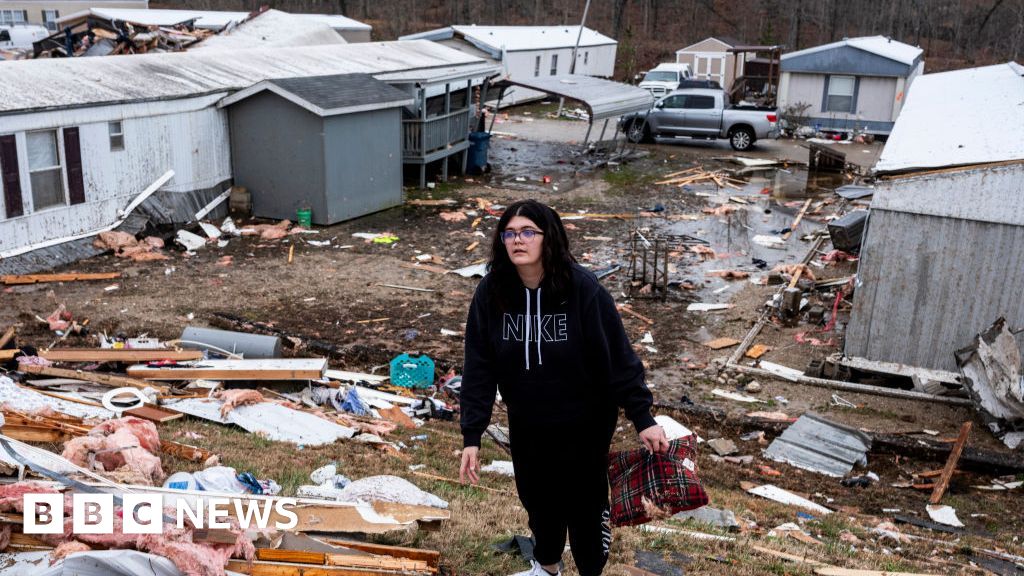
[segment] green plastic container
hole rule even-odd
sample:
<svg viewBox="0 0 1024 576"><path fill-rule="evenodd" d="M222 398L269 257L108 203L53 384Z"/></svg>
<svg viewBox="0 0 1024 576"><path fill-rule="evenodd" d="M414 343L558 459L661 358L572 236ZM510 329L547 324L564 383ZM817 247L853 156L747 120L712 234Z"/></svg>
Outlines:
<svg viewBox="0 0 1024 576"><path fill-rule="evenodd" d="M297 210L297 219L298 225L304 228L311 228L312 224L311 219L311 209L307 208L302 208Z"/></svg>

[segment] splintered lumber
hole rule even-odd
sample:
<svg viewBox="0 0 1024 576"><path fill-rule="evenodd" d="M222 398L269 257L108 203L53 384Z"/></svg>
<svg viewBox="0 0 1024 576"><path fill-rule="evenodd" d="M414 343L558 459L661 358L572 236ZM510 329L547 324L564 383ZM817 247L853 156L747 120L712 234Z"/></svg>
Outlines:
<svg viewBox="0 0 1024 576"><path fill-rule="evenodd" d="M6 285L16 285L55 282L81 281L98 280L108 280L120 278L121 272L114 272L115 273L51 274L19 275L6 275L0 276L0 280Z"/></svg>
<svg viewBox="0 0 1024 576"><path fill-rule="evenodd" d="M378 568L363 568L347 566L339 566L261 561L256 561L250 564L244 560L229 560L225 568L230 571L251 576L379 576L392 573L415 574L415 572L394 569L390 570Z"/></svg>
<svg viewBox="0 0 1024 576"><path fill-rule="evenodd" d="M188 363L182 363L172 366L152 366L141 364L129 367L127 371L130 377L146 380L178 380L199 379L222 380L307 380L322 379L328 362L322 358L308 358L306 359L262 359L240 360L206 360Z"/></svg>
<svg viewBox="0 0 1024 576"><path fill-rule="evenodd" d="M937 574L917 572L892 572L888 570L857 570L849 568L839 568L831 566L827 567L822 567L814 568L814 573L820 576L938 576Z"/></svg>
<svg viewBox="0 0 1024 576"><path fill-rule="evenodd" d="M794 220L790 227L789 231L782 235L783 240L787 240L797 228L809 207L813 199L808 198Z"/></svg>
<svg viewBox="0 0 1024 576"><path fill-rule="evenodd" d="M434 200L426 199L413 199L406 202L407 204L417 206L448 206L457 204L457 201L453 199L438 199Z"/></svg>
<svg viewBox="0 0 1024 576"><path fill-rule="evenodd" d="M463 484L460 480L456 479L428 473L417 470L411 472L413 475L429 479L453 484L457 484L479 489L493 493L509 495L509 491L484 486L477 484Z"/></svg>
<svg viewBox="0 0 1024 576"><path fill-rule="evenodd" d="M967 421L962 424L959 435L951 451L941 475L935 486L929 502L934 505L939 503L947 489L968 439L972 425L972 421Z"/></svg>
<svg viewBox="0 0 1024 576"><path fill-rule="evenodd" d="M638 319L650 325L655 324L655 321L645 316L638 313L632 309L630 305L626 304L618 304L618 309L625 312Z"/></svg>
<svg viewBox="0 0 1024 576"><path fill-rule="evenodd" d="M93 348L62 348L58 349L39 350L38 355L53 362L145 362L165 360L184 361L201 359L204 353L199 350L145 349L115 349Z"/></svg>
<svg viewBox="0 0 1024 576"><path fill-rule="evenodd" d="M54 443L63 442L80 435L68 430L51 427L45 424L14 424L10 422L6 422L0 430L3 434L18 441L27 442L47 442Z"/></svg>
<svg viewBox="0 0 1024 576"><path fill-rule="evenodd" d="M6 330L2 336L0 336L0 348L5 347L14 337L16 333L16 330L14 326L12 326Z"/></svg>
<svg viewBox="0 0 1024 576"><path fill-rule="evenodd" d="M21 350L17 349L11 349L9 350L0 350L0 360L5 361L10 360L17 356L22 354Z"/></svg>
<svg viewBox="0 0 1024 576"><path fill-rule="evenodd" d="M272 549L257 549L257 560L266 561L294 563L367 569L398 571L430 572L432 570L425 561L402 558L394 558L386 556L371 556L351 554Z"/></svg>
<svg viewBox="0 0 1024 576"><path fill-rule="evenodd" d="M366 542L345 540L325 539L324 541L332 545L344 547L374 554L394 557L399 558L406 558L426 562L429 567L435 569L439 568L440 555L439 551L378 544Z"/></svg>
<svg viewBox="0 0 1024 576"><path fill-rule="evenodd" d="M440 266L419 263L407 262L403 262L398 265L403 268L415 270L421 270L439 274L447 274L449 270Z"/></svg>
<svg viewBox="0 0 1024 576"><path fill-rule="evenodd" d="M86 381L113 387L132 387L141 389L152 388L162 391L167 391L161 386L133 378L94 372L78 370L63 369L46 366L20 365L19 370L26 373L43 375L61 378L67 378Z"/></svg>
<svg viewBox="0 0 1024 576"><path fill-rule="evenodd" d="M201 448L167 440L161 440L161 451L179 458L195 462L204 462L214 455L212 452Z"/></svg>
<svg viewBox="0 0 1024 576"><path fill-rule="evenodd" d="M435 292L435 290L423 288L391 284L379 283L376 285L383 287L404 290L410 291L425 292Z"/></svg>
<svg viewBox="0 0 1024 576"><path fill-rule="evenodd" d="M125 415L134 416L159 424L185 417L183 413L163 408L147 405L141 407L125 411L124 412Z"/></svg>

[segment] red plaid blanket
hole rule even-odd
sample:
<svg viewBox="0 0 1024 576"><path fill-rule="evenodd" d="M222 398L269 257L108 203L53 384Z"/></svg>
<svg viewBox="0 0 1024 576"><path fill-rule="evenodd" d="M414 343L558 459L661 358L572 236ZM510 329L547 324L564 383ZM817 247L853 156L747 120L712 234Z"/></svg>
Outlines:
<svg viewBox="0 0 1024 576"><path fill-rule="evenodd" d="M676 512L695 509L708 504L709 499L698 478L695 460L696 437L688 436L670 442L669 450L663 454L651 454L644 447L610 454L608 474L611 487L611 523L616 526L624 526L642 524L657 518L670 516Z"/></svg>

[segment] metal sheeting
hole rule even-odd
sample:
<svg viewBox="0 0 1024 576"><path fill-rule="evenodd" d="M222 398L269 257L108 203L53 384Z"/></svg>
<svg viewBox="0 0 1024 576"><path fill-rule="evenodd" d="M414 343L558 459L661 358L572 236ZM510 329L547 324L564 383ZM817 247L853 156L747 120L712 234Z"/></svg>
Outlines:
<svg viewBox="0 0 1024 576"><path fill-rule="evenodd" d="M931 194L945 187L930 177L888 181L880 186L873 204L858 270L858 283L851 320L847 330L845 354L879 361L896 362L912 366L957 371L953 352L968 345L997 318L1006 317L1011 328L1024 327L1024 267L1018 265L1018 256L1024 253L1024 226L964 219L976 210L1017 212L1021 180L1024 176L1024 165L943 175L955 179L948 193ZM937 212L946 210L950 216L900 212L892 208ZM993 172L1004 172L1001 186L993 186ZM959 199L951 197L954 191L960 195ZM991 207L974 206L988 203Z"/></svg>
<svg viewBox="0 0 1024 576"><path fill-rule="evenodd" d="M617 44L617 41L592 29L584 27L581 33L579 25L551 26L494 26L456 25L400 37L399 40L427 39L435 41L449 39L458 34L474 45L498 58L504 51L524 51L572 48L576 43L579 36L579 47L588 47Z"/></svg>
<svg viewBox="0 0 1024 576"><path fill-rule="evenodd" d="M249 432L259 434L270 440L286 442L309 446L318 446L332 443L339 439L351 438L356 434L354 429L339 425L320 417L271 402L236 407L221 418L220 411L223 402L211 399L185 399L166 404L171 409L204 419L224 424L234 424Z"/></svg>
<svg viewBox="0 0 1024 576"><path fill-rule="evenodd" d="M892 60L909 66L913 65L923 54L923 49L893 40L884 36L877 35L866 37L848 38L832 43L821 45L782 55L783 70L786 70L786 61L796 59L813 54L824 52L847 46Z"/></svg>
<svg viewBox="0 0 1024 576"><path fill-rule="evenodd" d="M1024 121L1024 67L1011 63L920 76L914 82L898 119L874 169L878 173L905 171L915 169L986 163L1024 158L1024 140L1017 134Z"/></svg>
<svg viewBox="0 0 1024 576"><path fill-rule="evenodd" d="M163 9L144 9L95 7L58 18L59 27L71 25L90 16L110 20L124 21L149 26L170 26L194 19L196 28L219 30L232 23L242 22L251 16L249 12L211 11ZM341 15L321 14L293 14L294 16L325 23L335 30L370 30L372 26Z"/></svg>
<svg viewBox="0 0 1024 576"><path fill-rule="evenodd" d="M411 41L243 50L142 54L124 58L70 58L12 61L0 66L0 113L24 112L69 107L188 97L243 88L267 79L352 73L373 74L435 68L448 68L484 63L480 59L435 43L422 41Z"/></svg>
<svg viewBox="0 0 1024 576"><path fill-rule="evenodd" d="M866 452L870 449L871 441L867 435L855 429L832 422L812 413L806 413L775 439L764 453L765 457L776 461L788 463L799 468L837 477L845 476L857 464L866 465Z"/></svg>
<svg viewBox="0 0 1024 576"><path fill-rule="evenodd" d="M646 111L652 107L655 98L646 90L634 86L590 76L574 75L562 75L560 76L536 77L524 79L507 79L511 84L580 101L588 108L592 121L618 117L627 113Z"/></svg>

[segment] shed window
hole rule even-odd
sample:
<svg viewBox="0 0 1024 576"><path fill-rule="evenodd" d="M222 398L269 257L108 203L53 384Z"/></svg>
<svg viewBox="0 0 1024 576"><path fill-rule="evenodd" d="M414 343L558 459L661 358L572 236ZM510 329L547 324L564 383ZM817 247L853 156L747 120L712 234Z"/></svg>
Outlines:
<svg viewBox="0 0 1024 576"><path fill-rule="evenodd" d="M34 211L66 203L61 162L58 147L58 139L56 130L32 132L26 134L30 178Z"/></svg>
<svg viewBox="0 0 1024 576"><path fill-rule="evenodd" d="M555 76L557 73L558 55L554 53L551 57L551 62L550 75Z"/></svg>
<svg viewBox="0 0 1024 576"><path fill-rule="evenodd" d="M541 67L541 61L542 57L540 55L536 55L535 63L534 76L537 77L539 76Z"/></svg>
<svg viewBox="0 0 1024 576"><path fill-rule="evenodd" d="M114 121L108 123L110 146L110 151L117 151L124 150L124 142L123 125L121 121Z"/></svg>
<svg viewBox="0 0 1024 576"><path fill-rule="evenodd" d="M855 77L851 76L830 76L828 82L828 87L826 101L825 112L835 112L852 113L855 85Z"/></svg>
<svg viewBox="0 0 1024 576"><path fill-rule="evenodd" d="M59 17L59 11L55 10L42 10L42 20L44 25L48 30L53 31L57 31L57 21Z"/></svg>
<svg viewBox="0 0 1024 576"><path fill-rule="evenodd" d="M0 31L0 42L10 42L11 38L9 30L5 29L1 30Z"/></svg>

